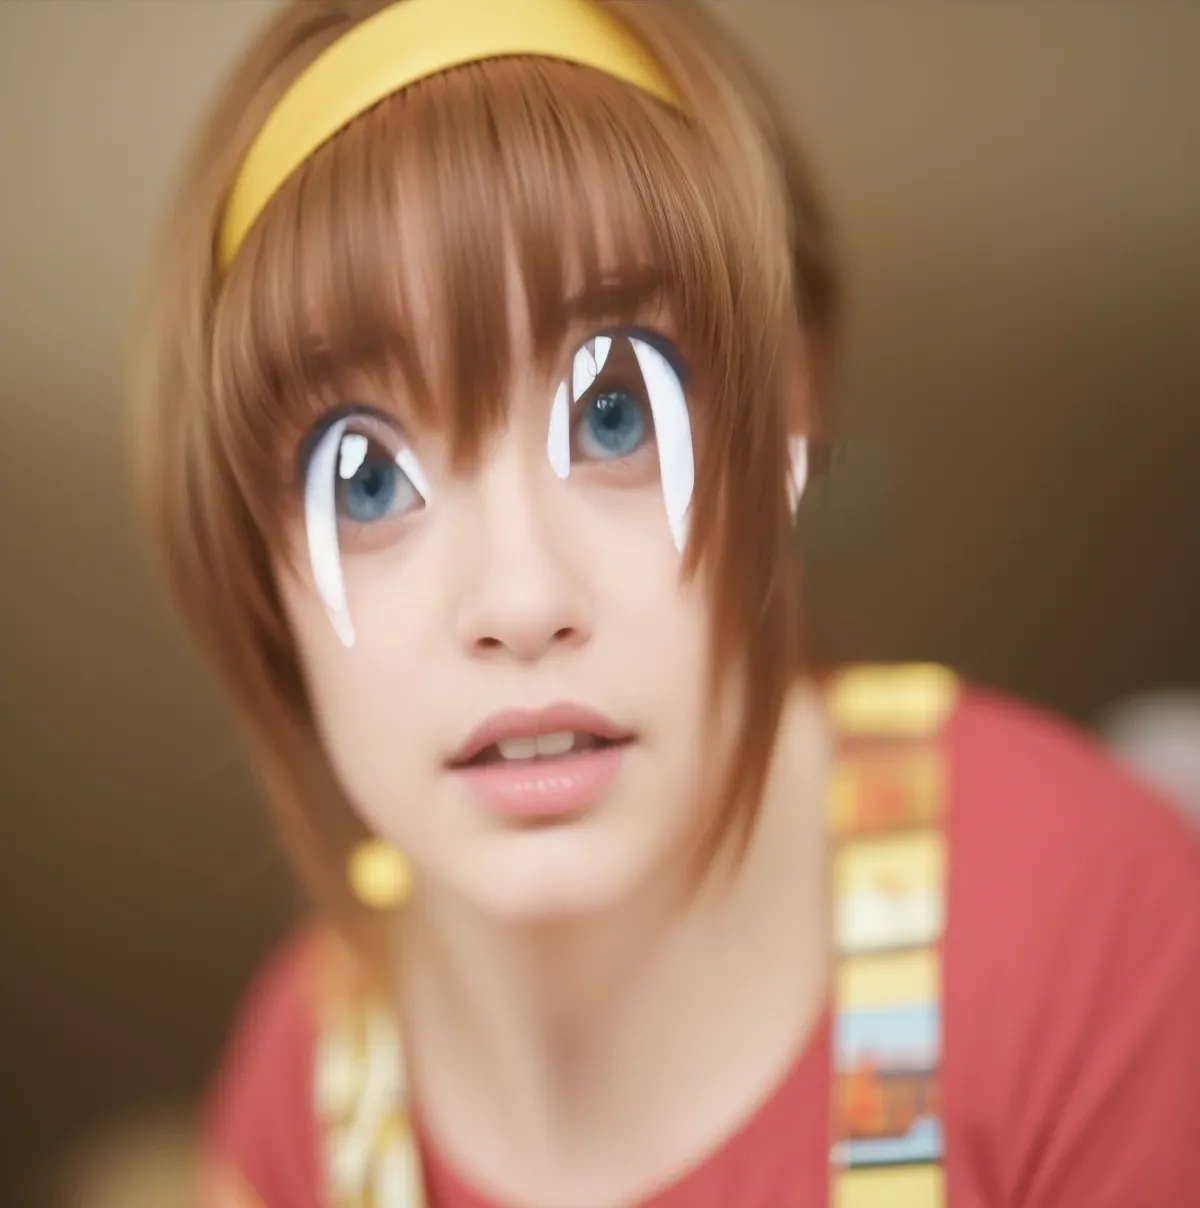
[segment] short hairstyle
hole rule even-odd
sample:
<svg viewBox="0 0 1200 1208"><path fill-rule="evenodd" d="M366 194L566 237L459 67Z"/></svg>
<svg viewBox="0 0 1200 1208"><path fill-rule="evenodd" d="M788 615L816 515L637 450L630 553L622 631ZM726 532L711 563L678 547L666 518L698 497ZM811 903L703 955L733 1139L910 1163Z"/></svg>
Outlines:
<svg viewBox="0 0 1200 1208"><path fill-rule="evenodd" d="M811 441L822 439L840 295L829 225L807 164L759 80L703 9L679 0L610 0L604 5L633 29L675 81L687 105L681 112L590 68L527 56L472 63L423 80L367 110L311 156L268 204L224 276L216 252L223 204L248 145L289 82L338 37L383 6L386 0L291 2L272 19L227 81L194 151L166 232L144 321L134 430L141 497L174 597L245 727L289 851L312 892L334 920L354 929L362 920L344 879L347 854L365 832L323 752L273 573L288 497L288 453L344 371L378 367L402 375L424 417L447 431L455 457L467 464L503 413L511 349L505 293L506 248L521 270L535 348L550 356L564 337L569 264L587 291L607 297L608 320L651 293L670 310L689 364L706 384L685 573L702 573L712 592L714 667L743 677L745 703L711 841L753 824L785 695L802 661L799 583L787 494L787 436L799 421ZM813 388L811 414L790 415L783 384L798 350Z"/></svg>

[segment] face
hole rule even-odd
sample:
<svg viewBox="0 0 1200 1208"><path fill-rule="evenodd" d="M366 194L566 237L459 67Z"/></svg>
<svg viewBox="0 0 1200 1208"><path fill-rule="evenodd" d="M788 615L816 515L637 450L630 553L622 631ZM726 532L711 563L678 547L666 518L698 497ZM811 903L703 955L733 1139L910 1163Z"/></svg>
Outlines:
<svg viewBox="0 0 1200 1208"><path fill-rule="evenodd" d="M488 913L518 921L603 910L687 854L701 824L709 691L710 617L702 576L685 582L680 564L693 476L686 368L661 329L608 327L577 333L550 369L534 370L527 336L514 321L517 345L506 421L469 472L452 472L441 436L402 425L403 391L368 383L314 430L301 457L305 497L277 572L324 742L348 795L370 827L409 854L421 883L446 887Z"/></svg>

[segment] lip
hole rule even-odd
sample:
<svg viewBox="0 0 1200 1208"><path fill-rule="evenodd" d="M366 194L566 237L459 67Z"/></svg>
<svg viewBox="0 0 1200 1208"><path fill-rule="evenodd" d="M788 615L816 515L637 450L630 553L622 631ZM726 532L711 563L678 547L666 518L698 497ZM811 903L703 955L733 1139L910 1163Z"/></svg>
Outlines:
<svg viewBox="0 0 1200 1208"><path fill-rule="evenodd" d="M448 766L481 807L495 816L524 824L550 824L579 817L600 802L620 774L634 736L597 712L575 704L557 704L541 710L507 710L493 716L471 733ZM536 737L566 731L589 733L607 741L603 746L553 757L479 764L469 762L486 748L504 739Z"/></svg>
<svg viewBox="0 0 1200 1208"><path fill-rule="evenodd" d="M509 709L494 714L473 730L449 761L450 768L461 769L486 748L503 740L524 737L535 737L568 731L588 733L610 742L629 740L633 736L610 719L595 711L574 703L558 703L539 710Z"/></svg>

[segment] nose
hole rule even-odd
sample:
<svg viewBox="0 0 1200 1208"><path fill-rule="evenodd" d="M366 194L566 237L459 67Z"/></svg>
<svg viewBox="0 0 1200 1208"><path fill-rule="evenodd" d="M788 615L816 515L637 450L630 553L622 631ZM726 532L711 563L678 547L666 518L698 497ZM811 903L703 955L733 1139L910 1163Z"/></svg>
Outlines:
<svg viewBox="0 0 1200 1208"><path fill-rule="evenodd" d="M472 657L535 663L556 652L581 647L591 638L591 620L583 580L572 564L570 535L551 513L548 484L549 467L528 467L519 456L493 457L474 483L474 540L467 541L463 552L470 560L459 607L458 627L462 644Z"/></svg>

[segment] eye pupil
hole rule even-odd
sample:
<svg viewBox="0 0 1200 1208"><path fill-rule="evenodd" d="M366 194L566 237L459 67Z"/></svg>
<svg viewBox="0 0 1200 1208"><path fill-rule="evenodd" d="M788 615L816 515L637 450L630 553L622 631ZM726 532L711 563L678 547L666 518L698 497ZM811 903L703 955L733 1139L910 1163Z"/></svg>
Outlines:
<svg viewBox="0 0 1200 1208"><path fill-rule="evenodd" d="M597 400L597 410L600 422L605 429L614 430L619 429L625 418L623 407L623 400L615 397L611 394L606 394Z"/></svg>
<svg viewBox="0 0 1200 1208"><path fill-rule="evenodd" d="M379 496L387 489L388 481L382 468L378 466L366 467L365 472L360 472L359 485L362 493L372 498Z"/></svg>
<svg viewBox="0 0 1200 1208"><path fill-rule="evenodd" d="M626 455L634 450L645 437L645 421L637 401L627 391L613 390L601 394L593 400L588 409L587 424L595 441L603 451L616 456Z"/></svg>
<svg viewBox="0 0 1200 1208"><path fill-rule="evenodd" d="M398 492L400 472L394 461L376 450L372 450L350 477L339 480L339 510L355 522L368 523L382 519L390 514Z"/></svg>

